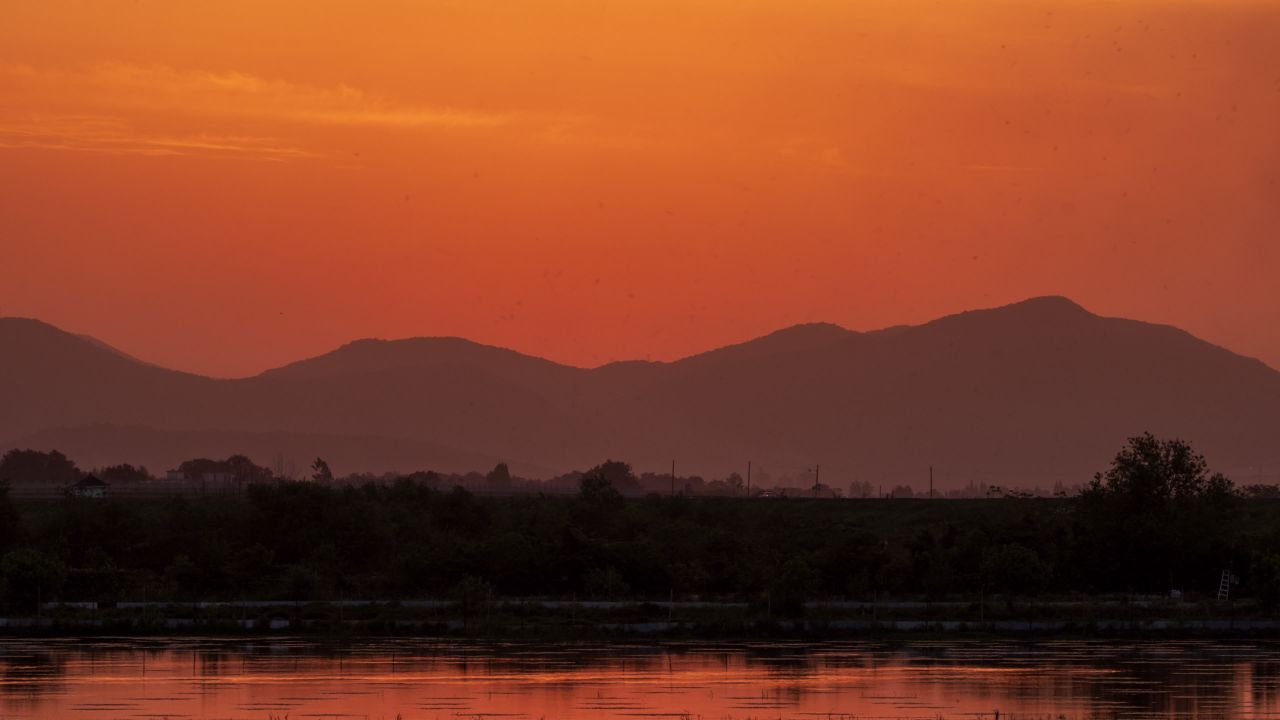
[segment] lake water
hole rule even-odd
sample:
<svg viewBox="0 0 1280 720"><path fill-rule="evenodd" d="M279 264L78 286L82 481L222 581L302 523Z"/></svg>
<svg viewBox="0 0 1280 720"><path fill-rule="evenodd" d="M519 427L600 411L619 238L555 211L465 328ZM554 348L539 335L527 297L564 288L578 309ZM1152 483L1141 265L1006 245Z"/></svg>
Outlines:
<svg viewBox="0 0 1280 720"><path fill-rule="evenodd" d="M381 641L335 646L296 640L8 640L0 641L0 719L225 718L264 720L271 718L538 719L614 718L867 720L877 718L1055 719L1118 718L1280 718L1280 644L1193 642L990 642L838 643L543 644L406 641Z"/></svg>

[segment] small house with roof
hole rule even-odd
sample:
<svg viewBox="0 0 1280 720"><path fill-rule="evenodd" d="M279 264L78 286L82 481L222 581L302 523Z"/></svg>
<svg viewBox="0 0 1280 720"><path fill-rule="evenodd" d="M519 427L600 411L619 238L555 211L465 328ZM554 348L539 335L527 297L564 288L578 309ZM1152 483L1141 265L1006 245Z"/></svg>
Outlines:
<svg viewBox="0 0 1280 720"><path fill-rule="evenodd" d="M105 497L107 493L108 484L93 475L88 475L66 489L67 494L74 497L101 498Z"/></svg>

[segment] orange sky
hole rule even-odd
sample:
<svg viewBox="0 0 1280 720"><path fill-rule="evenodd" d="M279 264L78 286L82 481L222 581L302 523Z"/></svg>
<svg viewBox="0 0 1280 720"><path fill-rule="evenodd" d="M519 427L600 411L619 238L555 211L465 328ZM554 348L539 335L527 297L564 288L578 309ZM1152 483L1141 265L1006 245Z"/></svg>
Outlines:
<svg viewBox="0 0 1280 720"><path fill-rule="evenodd" d="M634 357L671 358L813 319L868 329L1046 294L1067 294L1096 312L1168 322L1280 368L1280 2L1261 0L470 0L136 2L13 0L0 23L0 315L32 316L97 337L160 364L220 375L246 374L363 336L461 335L578 365Z"/></svg>

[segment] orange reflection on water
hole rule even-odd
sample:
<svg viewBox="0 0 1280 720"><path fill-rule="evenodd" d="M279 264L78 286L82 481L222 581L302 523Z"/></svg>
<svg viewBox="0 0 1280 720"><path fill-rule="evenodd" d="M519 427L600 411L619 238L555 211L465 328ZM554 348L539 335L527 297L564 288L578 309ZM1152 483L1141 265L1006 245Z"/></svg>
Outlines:
<svg viewBox="0 0 1280 720"><path fill-rule="evenodd" d="M893 645L868 643L639 645L619 644L531 645L397 640L336 646L289 640L170 640L0 642L0 718L382 718L453 718L457 717L578 718L960 718L1120 718L1280 718L1276 689L1280 673L1280 647L1266 644L1053 642L1049 643L946 642Z"/></svg>

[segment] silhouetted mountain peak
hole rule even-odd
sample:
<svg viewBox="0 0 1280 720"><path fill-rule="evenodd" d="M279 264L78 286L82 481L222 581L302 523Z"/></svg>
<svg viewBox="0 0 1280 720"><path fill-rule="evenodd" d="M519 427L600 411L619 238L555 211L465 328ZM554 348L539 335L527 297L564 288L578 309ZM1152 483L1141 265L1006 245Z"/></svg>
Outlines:
<svg viewBox="0 0 1280 720"><path fill-rule="evenodd" d="M812 322L797 324L775 331L764 336L758 340L789 341L803 341L838 339L846 337L853 332L834 323L822 322Z"/></svg>
<svg viewBox="0 0 1280 720"><path fill-rule="evenodd" d="M924 324L904 329L899 332L945 332L960 338L967 338L975 341L995 335L1030 338L1065 333L1073 334L1091 327L1099 327L1110 319L1097 316L1068 298L1059 296L1043 296L992 308L970 310L942 317Z"/></svg>
<svg viewBox="0 0 1280 720"><path fill-rule="evenodd" d="M1004 307L1020 307L1025 309L1050 312L1069 312L1090 314L1085 308L1066 296L1048 295L1033 297Z"/></svg>
<svg viewBox="0 0 1280 720"><path fill-rule="evenodd" d="M42 333L68 335L70 334L38 319L22 317L0 317L0 337L15 337L22 333Z"/></svg>
<svg viewBox="0 0 1280 720"><path fill-rule="evenodd" d="M389 355L400 352L417 353L427 352L452 353L475 351L480 352L498 349L456 336L431 336L394 339L372 338L361 338L346 343L328 354L335 356L366 356Z"/></svg>
<svg viewBox="0 0 1280 720"><path fill-rule="evenodd" d="M943 321L954 317L975 318L991 318L995 319L1008 318L1049 323L1066 320L1077 320L1098 317L1070 299L1062 296L1040 296L998 307L966 311L939 319Z"/></svg>
<svg viewBox="0 0 1280 720"><path fill-rule="evenodd" d="M123 353L102 342L90 337L71 333L39 320L29 318L5 317L0 319L0 343L11 356L16 355L26 356L37 362L43 362L75 355L92 355L99 352L108 353L119 358L137 362Z"/></svg>
<svg viewBox="0 0 1280 720"><path fill-rule="evenodd" d="M168 373L176 372L135 357L93 336L69 332L37 319L14 317L0 318L0 346L14 349L9 351L11 357L21 355L36 366L54 367L67 362L92 362L102 354L107 354L117 361L118 367L142 366L156 368Z"/></svg>
<svg viewBox="0 0 1280 720"><path fill-rule="evenodd" d="M522 354L514 350L478 343L464 338L449 336L390 339L365 338L349 342L328 353L263 372L262 376L283 376L297 379L401 370L423 369L444 365L462 365L491 368L502 367L531 366L558 368L562 367L548 360Z"/></svg>

